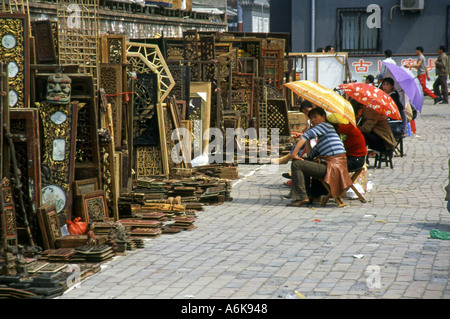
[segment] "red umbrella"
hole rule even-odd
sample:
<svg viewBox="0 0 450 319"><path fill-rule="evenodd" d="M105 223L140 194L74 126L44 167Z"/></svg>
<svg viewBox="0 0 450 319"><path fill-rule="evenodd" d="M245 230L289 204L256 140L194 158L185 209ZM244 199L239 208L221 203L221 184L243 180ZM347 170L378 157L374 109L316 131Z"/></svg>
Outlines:
<svg viewBox="0 0 450 319"><path fill-rule="evenodd" d="M388 117L397 120L401 120L401 116L397 107L393 99L386 93L380 89L372 85L364 83L353 82L349 83L340 85L340 87L346 94L354 99L360 103L367 106Z"/></svg>

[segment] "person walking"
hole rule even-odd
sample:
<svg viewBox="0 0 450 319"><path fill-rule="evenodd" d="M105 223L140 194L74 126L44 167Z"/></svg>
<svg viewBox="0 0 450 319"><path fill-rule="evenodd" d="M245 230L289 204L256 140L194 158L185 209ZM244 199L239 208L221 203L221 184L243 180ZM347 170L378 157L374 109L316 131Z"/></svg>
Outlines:
<svg viewBox="0 0 450 319"><path fill-rule="evenodd" d="M418 57L416 64L411 66L412 67L417 69L418 78L421 85L422 86L424 95L430 96L430 97L434 99L435 103L437 103L437 97L431 90L427 88L426 81L430 80L426 64L425 58L423 54L423 47L419 46L416 49L416 53Z"/></svg>
<svg viewBox="0 0 450 319"><path fill-rule="evenodd" d="M393 60L392 55L392 51L388 49L384 51L385 58L382 62L380 69L380 73L377 74L376 77L378 84L381 84L382 81L385 76L387 69L385 63L390 63L396 65L396 62Z"/></svg>
<svg viewBox="0 0 450 319"><path fill-rule="evenodd" d="M435 104L441 101L440 105L441 104L448 104L448 86L447 82L449 69L448 66L448 58L445 52L446 51L445 46L440 46L438 50L439 55L435 63L436 69L436 73L437 77L433 85L433 89L434 93L437 97Z"/></svg>

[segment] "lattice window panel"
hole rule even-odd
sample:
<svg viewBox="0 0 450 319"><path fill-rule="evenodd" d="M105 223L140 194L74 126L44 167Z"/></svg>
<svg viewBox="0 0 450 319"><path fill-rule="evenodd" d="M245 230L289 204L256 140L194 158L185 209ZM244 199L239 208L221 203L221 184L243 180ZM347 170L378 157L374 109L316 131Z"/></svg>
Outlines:
<svg viewBox="0 0 450 319"><path fill-rule="evenodd" d="M3 0L1 8L3 12L18 13L24 13L29 15L29 9L28 0L25 1L21 0Z"/></svg>
<svg viewBox="0 0 450 319"><path fill-rule="evenodd" d="M200 36L200 57L202 61L208 61L212 63L202 63L202 75L203 81L214 81L216 74L216 64L212 61L214 61L216 57L215 52L215 36Z"/></svg>
<svg viewBox="0 0 450 319"><path fill-rule="evenodd" d="M99 51L98 33L99 9L99 0L57 0L57 15L59 31L58 38L59 36L59 53L60 63L65 64L75 64L79 65L79 73L92 76L94 79L94 89L96 93L98 89L98 70L97 70Z"/></svg>
<svg viewBox="0 0 450 319"><path fill-rule="evenodd" d="M267 118L267 99L265 98L258 100L259 116L259 128L266 128L268 127ZM264 92L266 92L266 88L264 86L263 88ZM265 93L264 93L265 95L267 94Z"/></svg>
<svg viewBox="0 0 450 319"><path fill-rule="evenodd" d="M275 128L279 128L279 136L290 136L290 131L289 127L286 100L282 99L276 100L267 100L267 126L268 130L267 134L270 135L270 129Z"/></svg>
<svg viewBox="0 0 450 319"><path fill-rule="evenodd" d="M93 144L93 140L91 125L92 116L91 115L92 109L89 105L85 105L85 106L79 109L78 114L77 133L76 144L76 162L85 163L94 163L95 161L94 150L92 146Z"/></svg>
<svg viewBox="0 0 450 319"><path fill-rule="evenodd" d="M159 102L163 102L168 96L175 84L175 82L158 46L151 44L146 44L127 42L127 62L131 64L135 72L141 74L153 72L159 74L160 95L158 101Z"/></svg>

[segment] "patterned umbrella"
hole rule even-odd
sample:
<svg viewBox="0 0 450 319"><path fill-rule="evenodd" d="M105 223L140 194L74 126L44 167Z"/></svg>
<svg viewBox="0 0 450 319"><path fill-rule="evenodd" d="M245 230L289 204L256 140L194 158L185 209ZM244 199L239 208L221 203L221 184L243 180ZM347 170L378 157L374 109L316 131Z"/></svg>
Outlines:
<svg viewBox="0 0 450 319"><path fill-rule="evenodd" d="M370 84L353 82L354 83L343 84L339 86L346 94L354 99L360 103L369 107L382 114L383 114L392 119L401 120L401 116L397 107L393 99L386 93L380 89Z"/></svg>
<svg viewBox="0 0 450 319"><path fill-rule="evenodd" d="M323 86L316 82L307 80L301 80L283 84L294 92L294 93L303 98L331 113L337 113L341 115L351 123L356 126L354 111L350 102L337 93L330 89Z"/></svg>

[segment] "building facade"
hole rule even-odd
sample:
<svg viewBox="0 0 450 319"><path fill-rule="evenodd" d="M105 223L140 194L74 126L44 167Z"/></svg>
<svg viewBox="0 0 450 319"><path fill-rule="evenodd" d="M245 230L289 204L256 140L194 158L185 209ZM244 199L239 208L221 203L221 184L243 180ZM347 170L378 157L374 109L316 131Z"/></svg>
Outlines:
<svg viewBox="0 0 450 319"><path fill-rule="evenodd" d="M416 46L423 46L425 53L435 53L440 45L449 45L449 36L450 0L370 0L366 1L356 0L278 0L270 6L271 15L270 32L287 32L291 34L290 47L292 52L313 52L318 48L333 45L336 51L348 52L350 54L382 54L384 50L389 49L398 54L414 53Z"/></svg>
<svg viewBox="0 0 450 319"><path fill-rule="evenodd" d="M229 31L250 32L255 32L268 33L270 28L270 0L228 0L228 21Z"/></svg>

